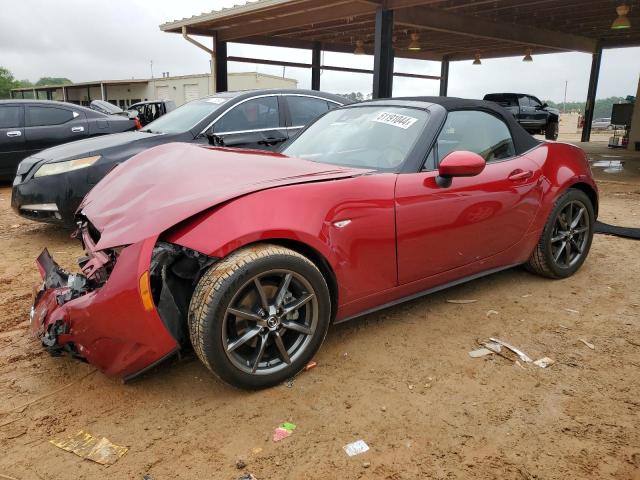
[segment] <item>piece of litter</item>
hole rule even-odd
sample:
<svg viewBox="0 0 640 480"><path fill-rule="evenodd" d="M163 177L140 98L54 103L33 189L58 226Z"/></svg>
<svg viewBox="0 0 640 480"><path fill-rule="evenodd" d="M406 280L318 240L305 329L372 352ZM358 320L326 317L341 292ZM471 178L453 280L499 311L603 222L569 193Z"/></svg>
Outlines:
<svg viewBox="0 0 640 480"><path fill-rule="evenodd" d="M241 459L238 459L236 462L236 468L242 470L240 469L244 469L247 465L245 461Z"/></svg>
<svg viewBox="0 0 640 480"><path fill-rule="evenodd" d="M532 359L525 354L525 353L513 346L501 340L491 337L488 339L493 342L497 343L515 353L523 362L530 363L532 362Z"/></svg>
<svg viewBox="0 0 640 480"><path fill-rule="evenodd" d="M500 343L488 341L490 342L483 342L482 345L494 353L501 353L501 347Z"/></svg>
<svg viewBox="0 0 640 480"><path fill-rule="evenodd" d="M580 343L581 342L589 348L593 350L595 349L595 345L589 342L584 339L579 339Z"/></svg>
<svg viewBox="0 0 640 480"><path fill-rule="evenodd" d="M571 328L562 324L559 324L559 328L560 327L564 329L569 329Z"/></svg>
<svg viewBox="0 0 640 480"><path fill-rule="evenodd" d="M307 371L308 371L316 367L318 362L312 361L305 366L304 370Z"/></svg>
<svg viewBox="0 0 640 480"><path fill-rule="evenodd" d="M521 298L528 298L534 295L530 294L525 294L521 296L523 297Z"/></svg>
<svg viewBox="0 0 640 480"><path fill-rule="evenodd" d="M285 381L285 386L288 388L292 388L294 386L294 382L293 379L288 379L290 380Z"/></svg>
<svg viewBox="0 0 640 480"><path fill-rule="evenodd" d="M362 468L369 468L371 466L370 462L363 462L362 466L364 467Z"/></svg>
<svg viewBox="0 0 640 480"><path fill-rule="evenodd" d="M514 365L515 365L521 368L522 369L527 369L517 360L516 360Z"/></svg>
<svg viewBox="0 0 640 480"><path fill-rule="evenodd" d="M564 310L570 313L575 314L579 314L579 311L574 309L566 308Z"/></svg>
<svg viewBox="0 0 640 480"><path fill-rule="evenodd" d="M290 431L280 427L279 427L274 430L273 437L272 437L274 442L278 442L288 437L292 434L292 431Z"/></svg>
<svg viewBox="0 0 640 480"><path fill-rule="evenodd" d="M468 353L471 358L478 358L491 354L495 353L495 352L486 348L482 348L468 352Z"/></svg>
<svg viewBox="0 0 640 480"><path fill-rule="evenodd" d="M448 298L447 303L458 304L469 304L477 302L477 300L475 299L449 299Z"/></svg>
<svg viewBox="0 0 640 480"><path fill-rule="evenodd" d="M112 465L128 451L127 447L116 445L110 442L107 438L103 437L99 439L93 436L89 433L82 430L67 439L59 440L51 439L50 443L64 450L74 453L79 456L103 465Z"/></svg>
<svg viewBox="0 0 640 480"><path fill-rule="evenodd" d="M409 390L413 390L414 386L415 385L409 384L408 387Z"/></svg>
<svg viewBox="0 0 640 480"><path fill-rule="evenodd" d="M347 455L351 457L357 455L367 452L369 449L369 447L364 440L358 440L348 444L342 447L347 454Z"/></svg>
<svg viewBox="0 0 640 480"><path fill-rule="evenodd" d="M499 313L498 311L494 310L489 310L486 312L486 316L488 317L492 315L498 315Z"/></svg>
<svg viewBox="0 0 640 480"><path fill-rule="evenodd" d="M254 475L249 473L246 473L242 475L236 480L257 480L255 476Z"/></svg>
<svg viewBox="0 0 640 480"><path fill-rule="evenodd" d="M288 422L284 422L275 429L272 437L274 442L278 442L285 438L291 435L297 426L295 424Z"/></svg>
<svg viewBox="0 0 640 480"><path fill-rule="evenodd" d="M541 368L545 368L555 363L555 361L548 357L544 357L542 358L537 360L533 362L535 365Z"/></svg>
<svg viewBox="0 0 640 480"><path fill-rule="evenodd" d="M279 427L292 432L292 431L296 429L297 426L295 424L288 422L283 422Z"/></svg>

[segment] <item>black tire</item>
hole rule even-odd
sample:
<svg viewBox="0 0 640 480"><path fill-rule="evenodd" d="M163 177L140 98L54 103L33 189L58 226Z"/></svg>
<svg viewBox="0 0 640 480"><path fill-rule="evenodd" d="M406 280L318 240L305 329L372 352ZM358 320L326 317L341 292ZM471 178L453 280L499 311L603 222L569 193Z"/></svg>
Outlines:
<svg viewBox="0 0 640 480"><path fill-rule="evenodd" d="M240 388L259 389L276 385L295 375L310 361L321 345L326 335L331 317L331 302L327 284L322 274L313 262L295 251L273 244L258 244L238 250L209 268L197 284L189 308L188 321L191 341L198 356L205 366L224 381Z"/></svg>
<svg viewBox="0 0 640 480"><path fill-rule="evenodd" d="M548 219L536 248L525 266L529 271L545 277L556 279L565 278L574 274L583 264L589 252L593 237L595 219L594 208L588 196L580 190L574 189L569 189L557 199ZM564 221L565 225L569 207L579 209L574 215L577 219L581 207L585 209L576 227L572 227L570 221L566 232L560 228ZM572 258L572 249L576 256ZM584 232L577 231L586 228Z"/></svg>
<svg viewBox="0 0 640 480"><path fill-rule="evenodd" d="M559 133L559 124L557 120L552 120L554 121L549 121L545 129L545 138L548 140L557 140Z"/></svg>

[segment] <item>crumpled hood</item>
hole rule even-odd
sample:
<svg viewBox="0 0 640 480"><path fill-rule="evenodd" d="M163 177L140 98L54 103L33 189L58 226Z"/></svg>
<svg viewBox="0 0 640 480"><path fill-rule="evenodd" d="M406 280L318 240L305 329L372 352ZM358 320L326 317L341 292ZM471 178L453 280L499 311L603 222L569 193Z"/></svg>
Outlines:
<svg viewBox="0 0 640 480"><path fill-rule="evenodd" d="M161 233L185 219L228 200L250 193L274 187L306 182L344 178L368 173L372 170L341 167L308 161L270 152L203 147L184 143L170 143L146 150L120 165L111 172L89 192L78 209L102 233L96 248L102 249L131 244Z"/></svg>

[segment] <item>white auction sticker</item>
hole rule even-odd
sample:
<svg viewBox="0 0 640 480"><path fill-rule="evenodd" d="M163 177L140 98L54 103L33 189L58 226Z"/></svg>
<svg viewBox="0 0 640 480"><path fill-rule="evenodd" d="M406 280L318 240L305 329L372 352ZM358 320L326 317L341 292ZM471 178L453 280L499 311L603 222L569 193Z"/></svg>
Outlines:
<svg viewBox="0 0 640 480"><path fill-rule="evenodd" d="M228 99L217 97L212 97L205 100L205 101L209 102L207 103L220 104L225 103L227 100Z"/></svg>
<svg viewBox="0 0 640 480"><path fill-rule="evenodd" d="M387 112L380 112L373 120L373 121L390 125L401 128L406 129L410 128L418 119L413 117L404 115Z"/></svg>
<svg viewBox="0 0 640 480"><path fill-rule="evenodd" d="M349 457L367 452L369 450L369 446L362 440L358 440L344 446L343 448Z"/></svg>

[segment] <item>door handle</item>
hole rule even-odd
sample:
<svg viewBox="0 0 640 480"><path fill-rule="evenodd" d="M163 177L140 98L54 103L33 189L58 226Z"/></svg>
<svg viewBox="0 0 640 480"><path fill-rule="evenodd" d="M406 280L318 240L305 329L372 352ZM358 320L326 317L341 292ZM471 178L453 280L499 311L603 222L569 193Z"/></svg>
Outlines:
<svg viewBox="0 0 640 480"><path fill-rule="evenodd" d="M258 144L270 146L274 145L278 143L283 142L287 139L286 138L282 138L270 137L265 139L264 139L257 142Z"/></svg>
<svg viewBox="0 0 640 480"><path fill-rule="evenodd" d="M18 137L22 136L22 132L20 131L10 131L6 133L7 137Z"/></svg>
<svg viewBox="0 0 640 480"><path fill-rule="evenodd" d="M76 127L72 127L71 130L74 133L84 132L84 127L80 126Z"/></svg>
<svg viewBox="0 0 640 480"><path fill-rule="evenodd" d="M524 170L517 169L512 172L511 173L508 177L509 180L514 181L524 180L529 178L533 176L533 171L529 170L524 171Z"/></svg>

